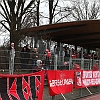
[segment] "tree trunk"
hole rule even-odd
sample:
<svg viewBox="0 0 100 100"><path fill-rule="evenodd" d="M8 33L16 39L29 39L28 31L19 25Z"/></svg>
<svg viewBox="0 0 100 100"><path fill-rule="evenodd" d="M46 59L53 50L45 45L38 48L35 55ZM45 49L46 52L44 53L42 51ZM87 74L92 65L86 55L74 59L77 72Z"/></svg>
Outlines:
<svg viewBox="0 0 100 100"><path fill-rule="evenodd" d="M49 24L52 24L53 14L52 9L53 11L53 4L54 0L49 0Z"/></svg>
<svg viewBox="0 0 100 100"><path fill-rule="evenodd" d="M40 1L41 0L37 1L37 26L39 26L39 9Z"/></svg>

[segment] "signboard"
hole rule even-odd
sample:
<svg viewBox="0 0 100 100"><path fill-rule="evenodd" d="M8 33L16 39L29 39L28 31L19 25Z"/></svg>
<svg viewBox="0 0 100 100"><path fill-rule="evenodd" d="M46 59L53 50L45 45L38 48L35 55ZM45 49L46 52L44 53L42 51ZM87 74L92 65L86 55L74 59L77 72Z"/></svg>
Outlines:
<svg viewBox="0 0 100 100"><path fill-rule="evenodd" d="M73 83L74 75L74 71L70 70L72 71L64 70L59 71L61 70L48 70L47 73L48 78L49 90L50 95L53 96L59 94L64 94L70 92L72 92L73 88Z"/></svg>
<svg viewBox="0 0 100 100"><path fill-rule="evenodd" d="M77 70L79 71L75 71L75 87L77 88L81 88L93 86L99 86L100 84L100 71L91 71L93 70L88 71L82 70Z"/></svg>

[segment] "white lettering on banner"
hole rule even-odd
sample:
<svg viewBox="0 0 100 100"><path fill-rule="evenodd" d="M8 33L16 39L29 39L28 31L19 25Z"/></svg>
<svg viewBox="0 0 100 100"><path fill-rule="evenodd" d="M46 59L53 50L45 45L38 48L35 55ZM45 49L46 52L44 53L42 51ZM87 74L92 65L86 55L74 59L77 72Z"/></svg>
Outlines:
<svg viewBox="0 0 100 100"><path fill-rule="evenodd" d="M88 86L93 86L100 85L100 70L96 71L83 71L81 75L80 73L81 76L79 78L77 75L77 86L83 86L81 85ZM76 74L79 73L78 71Z"/></svg>
<svg viewBox="0 0 100 100"><path fill-rule="evenodd" d="M100 71L93 71L93 78L100 78Z"/></svg>
<svg viewBox="0 0 100 100"><path fill-rule="evenodd" d="M96 78L97 79L83 79L83 83L85 86L94 85L100 85L100 79Z"/></svg>
<svg viewBox="0 0 100 100"><path fill-rule="evenodd" d="M73 79L65 79L61 80L57 79L59 80L52 80L48 81L50 82L50 87L61 86L73 84Z"/></svg>
<svg viewBox="0 0 100 100"><path fill-rule="evenodd" d="M83 71L83 78L92 78L92 71Z"/></svg>

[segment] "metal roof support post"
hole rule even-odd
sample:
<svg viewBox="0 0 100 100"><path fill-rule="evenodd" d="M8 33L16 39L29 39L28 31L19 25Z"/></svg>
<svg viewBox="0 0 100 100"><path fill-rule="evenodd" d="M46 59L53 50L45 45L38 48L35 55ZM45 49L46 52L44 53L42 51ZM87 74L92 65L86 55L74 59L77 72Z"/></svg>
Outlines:
<svg viewBox="0 0 100 100"><path fill-rule="evenodd" d="M62 62L64 62L64 53L62 56Z"/></svg>
<svg viewBox="0 0 100 100"><path fill-rule="evenodd" d="M69 64L69 71L72 67L72 50L70 46L70 53Z"/></svg>
<svg viewBox="0 0 100 100"><path fill-rule="evenodd" d="M58 60L58 66L60 67L57 67L61 69L60 62L61 60L60 55L60 51L59 49Z"/></svg>
<svg viewBox="0 0 100 100"><path fill-rule="evenodd" d="M94 55L93 53L92 64L92 66L95 64Z"/></svg>
<svg viewBox="0 0 100 100"><path fill-rule="evenodd" d="M81 49L81 69L84 69L84 62L83 51L83 46Z"/></svg>
<svg viewBox="0 0 100 100"><path fill-rule="evenodd" d="M59 56L58 59L59 57L58 62L59 67L61 70L61 42L58 44L60 44L59 51Z"/></svg>

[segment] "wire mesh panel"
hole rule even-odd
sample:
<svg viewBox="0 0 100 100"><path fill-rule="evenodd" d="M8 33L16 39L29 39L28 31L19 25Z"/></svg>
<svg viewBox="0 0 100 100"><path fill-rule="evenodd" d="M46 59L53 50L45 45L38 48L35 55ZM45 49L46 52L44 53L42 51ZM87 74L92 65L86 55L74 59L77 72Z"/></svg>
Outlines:
<svg viewBox="0 0 100 100"><path fill-rule="evenodd" d="M46 54L38 54L38 59L33 59L33 53L32 51L28 53L29 56L25 56L27 55L27 52L25 52L23 53L24 57L21 56L21 51L15 51L14 64L14 72L18 73L16 72L20 73L20 71L24 73L24 72L27 73L34 71L32 70L37 70L33 68L34 64L34 60L41 60L40 63L39 61L37 65L37 61L35 65L39 67L40 68L44 68L46 70L50 69L53 70L55 69L55 63L56 65L58 70L61 70L66 69L65 65L67 61L67 65L68 63L70 67L69 69L72 69L73 68L73 64L75 63L79 64L81 68L86 70L90 70L94 63L98 62L98 66L100 62L100 60L88 59L75 58L60 56L56 54L57 56L56 60L55 58L55 54L50 54L52 55L48 58L47 59L44 55ZM9 70L9 51L7 50L0 50L0 70L6 72L10 71Z"/></svg>

